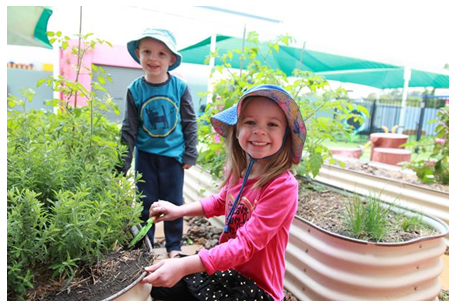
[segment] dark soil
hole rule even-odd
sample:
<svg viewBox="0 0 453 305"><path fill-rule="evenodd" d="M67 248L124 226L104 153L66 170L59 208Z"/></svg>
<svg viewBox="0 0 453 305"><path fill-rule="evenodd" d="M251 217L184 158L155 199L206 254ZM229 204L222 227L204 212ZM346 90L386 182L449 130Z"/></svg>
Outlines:
<svg viewBox="0 0 453 305"><path fill-rule="evenodd" d="M86 301L84 300L98 301L103 300L120 291L132 283L144 272L143 268L152 264L153 260L153 255L144 246L143 242L141 248L130 250L119 249L110 253L101 261L89 269L85 269L81 273L76 275L69 286L65 290L59 291L64 285L64 281L50 281L42 279L42 284L38 286L29 293L28 300L70 301Z"/></svg>

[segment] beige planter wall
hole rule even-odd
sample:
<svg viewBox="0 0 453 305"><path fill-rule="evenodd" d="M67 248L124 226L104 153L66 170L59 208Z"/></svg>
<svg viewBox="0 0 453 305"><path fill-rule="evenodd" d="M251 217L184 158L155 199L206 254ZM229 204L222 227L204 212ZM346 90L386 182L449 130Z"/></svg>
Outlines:
<svg viewBox="0 0 453 305"><path fill-rule="evenodd" d="M448 231L446 225L432 218L424 219L443 233L433 238L428 238L407 243L391 244L368 243L342 237L320 229L308 222L297 216L290 230L290 240L286 253L286 264L285 287L301 300L434 300L441 290L440 275L443 269L443 263L441 258L446 248L445 242L442 238Z"/></svg>

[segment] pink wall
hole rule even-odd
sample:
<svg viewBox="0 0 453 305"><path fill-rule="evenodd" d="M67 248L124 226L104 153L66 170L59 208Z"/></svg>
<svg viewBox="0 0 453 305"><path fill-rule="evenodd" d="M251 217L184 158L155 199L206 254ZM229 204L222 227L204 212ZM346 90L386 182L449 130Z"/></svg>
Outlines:
<svg viewBox="0 0 453 305"><path fill-rule="evenodd" d="M91 79L90 75L91 69L91 64L141 69L140 65L134 61L128 52L126 46L117 46L99 45L94 48L96 49L91 49L84 55L81 72L80 71L78 82L82 84L87 90L91 91ZM72 40L69 47L60 54L60 74L67 79L74 81L76 76L77 57L72 54L71 46L78 46L78 40ZM87 98L82 96L77 96L77 106L83 106L87 104ZM70 100L72 105L76 104L73 96Z"/></svg>

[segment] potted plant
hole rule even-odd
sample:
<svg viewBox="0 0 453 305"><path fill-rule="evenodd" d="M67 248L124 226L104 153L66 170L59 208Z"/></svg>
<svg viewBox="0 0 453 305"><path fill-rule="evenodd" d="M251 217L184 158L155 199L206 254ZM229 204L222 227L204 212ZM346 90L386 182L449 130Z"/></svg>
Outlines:
<svg viewBox="0 0 453 305"><path fill-rule="evenodd" d="M44 290L56 287L65 293L74 288L84 272L94 278L93 268L110 252L118 253L127 246L133 236L130 230L140 223L139 217L142 209L140 198L133 187L140 176L135 177L131 174L125 177L116 173L115 169L125 148L118 145L119 130L117 125L110 122L103 115L113 103L109 100L103 101L98 98L95 91L89 91L76 80L52 77L45 80L40 80L38 86L47 83L63 94L63 98L47 102L57 108L56 113L34 110L26 111L26 103L34 97L31 89L23 90L24 99L8 96L9 107L7 126L8 141L7 158L8 173L7 178L7 246L8 300L36 299L48 293ZM89 35L79 35L82 48L72 48L77 58L77 76L82 68L80 56L103 40L89 41ZM76 96L86 98L87 106L75 107ZM90 86L101 91L102 85L98 77ZM139 290L146 290L149 297L150 285L139 284ZM58 33L50 34L66 42L69 38ZM149 244L143 251L149 254L151 249ZM149 256L148 261L138 268L151 264ZM140 269L136 279L144 276ZM101 73L101 79L109 78ZM16 110L19 105L23 111ZM43 289L37 291L38 286Z"/></svg>

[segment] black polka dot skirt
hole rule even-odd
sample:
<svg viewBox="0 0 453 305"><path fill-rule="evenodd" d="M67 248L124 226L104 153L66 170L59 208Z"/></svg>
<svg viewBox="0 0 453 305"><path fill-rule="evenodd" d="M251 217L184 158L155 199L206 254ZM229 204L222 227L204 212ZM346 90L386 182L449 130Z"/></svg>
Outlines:
<svg viewBox="0 0 453 305"><path fill-rule="evenodd" d="M232 301L246 300L251 301L272 301L273 299L270 295L263 290L252 280L243 276L235 270L228 270L226 271L216 271L213 275L208 275L206 272L193 274L184 277L183 280L187 285L188 289L194 297L195 299L200 300L213 301L217 300Z"/></svg>

